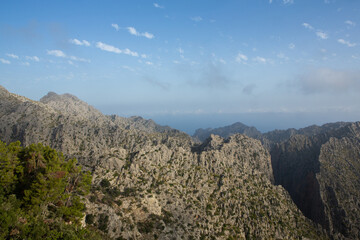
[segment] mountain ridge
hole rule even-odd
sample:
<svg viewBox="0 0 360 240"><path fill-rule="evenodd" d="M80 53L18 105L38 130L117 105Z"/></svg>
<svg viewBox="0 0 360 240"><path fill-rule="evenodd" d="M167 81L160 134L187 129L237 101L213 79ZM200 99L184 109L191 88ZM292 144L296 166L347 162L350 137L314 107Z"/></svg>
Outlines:
<svg viewBox="0 0 360 240"><path fill-rule="evenodd" d="M353 165L358 161L357 149L360 132L359 123L346 124L340 123L326 125L324 130L313 126L303 131L310 136L295 133L287 139L277 142L267 139L261 134L257 140L241 134L236 134L225 139L212 134L202 144L194 142L190 136L178 130L160 126L151 120L146 120L140 117L124 118L115 115L107 116L74 96L51 93L45 96L40 102L34 101L11 94L5 88L0 88L0 136L2 141L9 142L19 140L25 145L41 142L63 152L67 158L77 157L81 165L93 172L92 194L86 197L87 216L83 223L99 228L113 238L159 239L167 239L179 236L197 239L214 236L218 239L237 238L294 238L327 239L326 235L304 216L294 203L307 214L302 204L312 207L312 201L293 190L304 185L308 193L320 196L315 202L320 203L324 206L319 211L322 220L314 222L321 224L326 230L331 238L342 239L357 236L356 220L344 203L337 195L341 196L357 212L356 201L351 200L358 194L357 189L343 183L347 178L339 180L348 195L336 188L331 179L337 179L337 174L331 171L334 165L345 166L343 173L357 179L356 172L340 158L333 158L330 162L326 160L346 147L346 156ZM315 157L308 160L298 153L301 149ZM288 183L292 178L296 179L294 186ZM308 178L297 177L311 172ZM298 156L298 161L291 161L293 155ZM318 183L318 188L311 188ZM245 126L237 124L240 129ZM302 179L308 179L311 184Z"/></svg>

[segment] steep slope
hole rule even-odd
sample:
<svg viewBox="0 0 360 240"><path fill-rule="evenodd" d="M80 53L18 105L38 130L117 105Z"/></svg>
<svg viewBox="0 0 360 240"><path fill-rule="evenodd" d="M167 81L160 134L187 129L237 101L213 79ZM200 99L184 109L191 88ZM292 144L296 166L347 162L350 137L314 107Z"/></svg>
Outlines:
<svg viewBox="0 0 360 240"><path fill-rule="evenodd" d="M190 146L191 138L186 134L168 127L162 127L154 123L150 120L145 120L141 118L130 118L129 120L115 116L105 116L95 109L77 98L69 94L61 95L50 93L38 102L10 93L6 89L0 88L0 132L1 140L8 142L16 140L21 141L23 145L28 145L32 143L41 142L61 151L70 157L76 157L83 165L91 167L103 162L103 160L108 158L112 148L118 147L135 150L140 149L145 145L162 143L168 146L175 145Z"/></svg>
<svg viewBox="0 0 360 240"><path fill-rule="evenodd" d="M122 165L111 168L96 168L95 175L95 185L98 185L92 196L87 208L89 216L95 216L95 224L99 225L104 218L109 219L106 228L110 235L116 238L155 239L172 239L175 235L177 239L205 239L297 239L303 237L314 239L320 239L325 238L302 214L296 207L289 196L282 187L271 185L272 174L269 153L262 147L260 142L242 135L235 135L226 140L213 135L204 144L189 151L181 147L169 148L165 146L148 146L138 152L130 153L123 153L124 157L120 157ZM105 202L113 205L114 209L109 209ZM112 195L115 191L119 194ZM108 181L109 185L103 184Z"/></svg>
<svg viewBox="0 0 360 240"><path fill-rule="evenodd" d="M117 239L178 239L182 236L189 239L215 238L220 239L238 238L261 239L297 239L303 237L314 239L325 238L296 207L287 193L281 186L272 186L273 177L269 152L262 147L260 142L242 135L235 135L226 140L213 135L201 145L194 144L189 136L179 131L159 126L152 122L139 118L122 119L116 116L104 116L95 109L71 95L59 95L51 93L38 102L12 94L0 87L0 137L2 141L10 142L20 140L26 145L36 142L47 144L63 152L68 157L77 157L81 164L93 170L93 190L87 201L87 215L82 224L92 225Z"/></svg>
<svg viewBox="0 0 360 240"><path fill-rule="evenodd" d="M356 239L360 238L359 218L360 214L360 206L359 202L360 192L360 123L356 122L313 136L294 135L287 141L275 146L272 150L272 164L274 172L275 183L284 186L289 192L293 200L306 216L318 223L328 230L331 235L336 239Z"/></svg>

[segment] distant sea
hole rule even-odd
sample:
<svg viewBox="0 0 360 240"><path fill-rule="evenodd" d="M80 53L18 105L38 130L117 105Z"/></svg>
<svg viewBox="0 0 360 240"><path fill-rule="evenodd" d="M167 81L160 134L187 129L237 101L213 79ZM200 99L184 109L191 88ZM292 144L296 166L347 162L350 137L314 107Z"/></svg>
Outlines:
<svg viewBox="0 0 360 240"><path fill-rule="evenodd" d="M344 122L351 122L360 121L360 111L356 112L335 111L317 112L301 112L293 113L275 112L253 113L223 113L207 114L203 113L199 114L153 114L137 112L132 114L122 114L125 112L132 109L112 105L106 106L97 106L95 107L105 114L116 114L123 117L140 116L146 119L152 119L158 124L171 127L186 132L192 136L197 128L212 128L223 127L234 123L239 122L249 126L253 126L263 133L277 129L281 130L291 128L301 128L316 124L317 125L321 125L327 123L343 121Z"/></svg>
<svg viewBox="0 0 360 240"><path fill-rule="evenodd" d="M342 121L347 121L351 122L360 121L360 114L346 113L320 113L322 114L316 113L242 113L240 114L185 114L163 115L143 115L142 118L151 119L161 125L166 125L185 132L191 135L199 128L215 128L230 125L236 122L240 122L246 125L255 127L263 133L277 129L301 128L316 124L317 125L321 125L326 123Z"/></svg>

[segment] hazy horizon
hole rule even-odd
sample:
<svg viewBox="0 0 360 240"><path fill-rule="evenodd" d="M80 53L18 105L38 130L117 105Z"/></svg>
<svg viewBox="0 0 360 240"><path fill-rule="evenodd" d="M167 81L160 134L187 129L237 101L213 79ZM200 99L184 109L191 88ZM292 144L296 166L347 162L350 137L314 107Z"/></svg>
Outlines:
<svg viewBox="0 0 360 240"><path fill-rule="evenodd" d="M360 121L360 1L306 0L182 1L117 1L113 0L105 1L45 1L5 0L0 2L0 84L12 92L37 100L51 91L59 93L70 93L105 113L126 116L138 115L192 134L196 128L219 127L238 122L257 127L262 132L276 129L296 128L336 121Z"/></svg>

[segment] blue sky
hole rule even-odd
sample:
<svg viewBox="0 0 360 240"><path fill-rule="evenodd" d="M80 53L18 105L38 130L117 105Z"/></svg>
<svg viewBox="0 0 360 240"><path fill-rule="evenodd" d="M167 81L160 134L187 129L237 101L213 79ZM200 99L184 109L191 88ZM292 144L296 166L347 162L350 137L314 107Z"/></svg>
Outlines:
<svg viewBox="0 0 360 240"><path fill-rule="evenodd" d="M276 128L299 127L333 121L360 121L360 0L252 0L216 1L208 0L186 1L127 1L33 1L1 0L0 5L0 83L10 91L37 100L50 91L73 94L107 114L117 114L123 116L139 115L190 132L199 127L216 127L239 121L255 126L264 131Z"/></svg>

